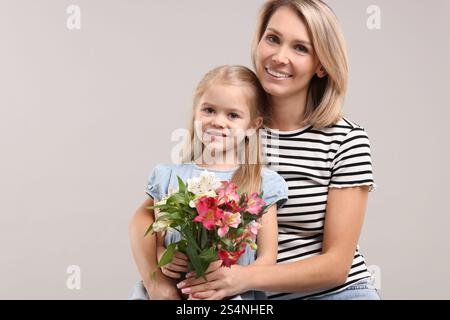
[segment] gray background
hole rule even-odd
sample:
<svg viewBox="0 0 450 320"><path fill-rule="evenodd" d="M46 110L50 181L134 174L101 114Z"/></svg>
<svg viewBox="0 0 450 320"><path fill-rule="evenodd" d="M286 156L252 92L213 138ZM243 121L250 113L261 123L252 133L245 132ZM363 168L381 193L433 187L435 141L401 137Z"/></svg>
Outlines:
<svg viewBox="0 0 450 320"><path fill-rule="evenodd" d="M186 126L190 113L192 90L207 69L223 64L242 64L250 66L250 45L261 0L120 1L116 0L0 0L0 7L0 270L0 299L125 299L138 276L130 251L127 230L132 213L145 198L144 189L147 175L155 164L170 161L172 131ZM344 111L349 118L365 127L371 140L377 190L371 194L360 245L369 265L380 266L381 296L386 299L450 299L450 282L448 189L449 173L448 127L449 23L450 4L448 0L419 1L393 0L329 0L342 24L348 47L351 72L349 90ZM70 31L66 28L67 8L72 3L81 7L81 30ZM81 290L69 290L66 286L66 267L79 264L81 271ZM366 26L368 6L373 4L381 8L381 30L369 30Z"/></svg>

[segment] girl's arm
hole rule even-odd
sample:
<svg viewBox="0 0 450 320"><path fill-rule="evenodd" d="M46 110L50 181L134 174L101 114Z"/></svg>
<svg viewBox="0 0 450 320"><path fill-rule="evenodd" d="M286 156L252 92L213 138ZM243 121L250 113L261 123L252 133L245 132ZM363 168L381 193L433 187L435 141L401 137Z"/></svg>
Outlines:
<svg viewBox="0 0 450 320"><path fill-rule="evenodd" d="M163 275L161 271L157 266L156 238L155 234L144 236L147 229L154 221L154 211L145 208L153 205L153 199L149 198L143 202L141 206L137 210L129 224L129 234L133 256L144 285L151 299L180 299L179 295L176 289L174 281ZM150 275L156 270L154 279Z"/></svg>
<svg viewBox="0 0 450 320"><path fill-rule="evenodd" d="M172 279L180 279L182 274L188 272L188 257L183 253L178 251L174 251L172 262L161 267L161 270L164 275ZM156 233L157 253L157 257L159 262L166 249L164 239L165 235L160 232Z"/></svg>
<svg viewBox="0 0 450 320"><path fill-rule="evenodd" d="M368 193L368 187L353 187L355 188L330 189L328 195L322 254L294 262L274 265L260 265L254 264L247 266L233 266L225 272L219 269L215 273L210 275L208 283L202 283L196 279L188 279L179 287L184 288L185 293L189 293L195 297L196 292L211 290L218 292L210 298L222 299L222 297L235 295L252 289L256 290L276 292L304 292L332 288L345 282L352 263L361 228L362 228Z"/></svg>
<svg viewBox="0 0 450 320"><path fill-rule="evenodd" d="M278 245L278 237L277 214L277 208L276 203L268 208L268 211L262 216L261 227L258 233L257 238L257 258L254 264L260 265L271 264L276 264Z"/></svg>

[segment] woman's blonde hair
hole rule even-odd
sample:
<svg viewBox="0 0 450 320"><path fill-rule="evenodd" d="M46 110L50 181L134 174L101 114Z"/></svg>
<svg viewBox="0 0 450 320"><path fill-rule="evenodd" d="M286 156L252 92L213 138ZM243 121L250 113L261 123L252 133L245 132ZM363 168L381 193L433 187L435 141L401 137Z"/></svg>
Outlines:
<svg viewBox="0 0 450 320"><path fill-rule="evenodd" d="M281 7L287 7L293 10L307 27L311 38L313 47L320 62L326 73L326 77L320 78L314 75L310 82L308 93L304 124L309 124L316 128L321 128L335 124L338 120L342 118L341 110L347 88L348 76L348 68L347 55L343 35L337 18L333 11L323 2L319 0L269 0L262 6L259 16L256 32L252 46L252 59L255 70L256 68L256 53L259 42L264 34L271 17Z"/></svg>
<svg viewBox="0 0 450 320"><path fill-rule="evenodd" d="M212 86L218 84L236 86L245 90L247 100L250 111L251 123L254 123L258 117L267 118L267 96L258 79L255 73L249 69L243 66L230 66L226 65L215 68L207 73L198 84L193 96L193 104L192 115L189 127L189 140L184 147L182 163L196 161L195 146L200 144L195 133L195 110L199 105L201 99L207 90ZM261 184L262 159L260 141L259 128L255 128L255 132L251 139L246 137L244 143L244 161L235 172L231 181L237 185L241 191L249 192L260 192Z"/></svg>

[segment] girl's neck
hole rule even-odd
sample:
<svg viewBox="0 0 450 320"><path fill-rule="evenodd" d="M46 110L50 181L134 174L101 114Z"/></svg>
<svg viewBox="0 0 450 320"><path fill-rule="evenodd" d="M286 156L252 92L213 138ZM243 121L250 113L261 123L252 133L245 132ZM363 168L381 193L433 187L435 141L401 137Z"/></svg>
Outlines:
<svg viewBox="0 0 450 320"><path fill-rule="evenodd" d="M305 94L297 95L286 98L282 98L272 97L270 99L271 117L269 125L270 128L275 129L282 131L292 131L300 128L305 126L304 119L305 110L306 104L306 92Z"/></svg>
<svg viewBox="0 0 450 320"><path fill-rule="evenodd" d="M203 168L215 170L227 170L236 169L239 165L239 164L237 160L236 154L232 157L227 158L224 154L222 156L218 156L216 157L214 153L211 157L211 155L204 155L200 158L195 161L195 163L199 166ZM233 151L228 151L231 152Z"/></svg>

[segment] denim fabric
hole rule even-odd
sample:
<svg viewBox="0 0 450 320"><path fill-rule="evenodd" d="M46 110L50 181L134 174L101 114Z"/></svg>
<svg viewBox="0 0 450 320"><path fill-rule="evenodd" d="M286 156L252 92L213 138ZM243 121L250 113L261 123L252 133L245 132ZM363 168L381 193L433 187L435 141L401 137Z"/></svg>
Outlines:
<svg viewBox="0 0 450 320"><path fill-rule="evenodd" d="M226 170L205 169L193 163L187 163L185 164L161 164L156 166L149 175L147 179L146 193L156 201L160 201L164 196L168 194L169 189L177 189L178 185L177 175L184 181L190 178L200 176L201 173L206 171L214 173L217 178L223 181L230 181L236 169ZM261 188L263 193L262 198L265 203L269 206L276 203L279 209L288 200L288 186L284 179L276 172L264 166L261 173Z"/></svg>
<svg viewBox="0 0 450 320"><path fill-rule="evenodd" d="M306 300L381 300L377 290L371 282L369 278L365 278L360 280L346 288L336 293L332 293L317 297L306 298Z"/></svg>

